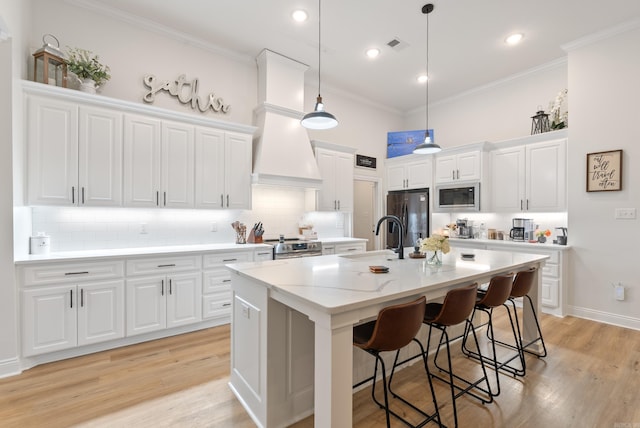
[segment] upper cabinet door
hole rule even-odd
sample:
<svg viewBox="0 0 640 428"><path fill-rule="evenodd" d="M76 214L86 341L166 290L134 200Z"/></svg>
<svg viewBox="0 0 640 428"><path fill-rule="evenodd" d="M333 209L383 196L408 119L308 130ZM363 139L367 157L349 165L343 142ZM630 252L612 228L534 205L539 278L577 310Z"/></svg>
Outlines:
<svg viewBox="0 0 640 428"><path fill-rule="evenodd" d="M491 193L493 210L499 212L516 212L524 210L525 178L525 151L524 147L515 147L513 148L499 149L491 152Z"/></svg>
<svg viewBox="0 0 640 428"><path fill-rule="evenodd" d="M28 201L30 205L76 205L78 200L78 104L34 96L28 96L27 101L28 115L27 119L28 163Z"/></svg>
<svg viewBox="0 0 640 428"><path fill-rule="evenodd" d="M527 205L526 209L530 211L549 212L562 211L566 210L566 140L553 141L533 144L526 146L527 178L526 183Z"/></svg>
<svg viewBox="0 0 640 428"><path fill-rule="evenodd" d="M481 179L481 151L469 151L471 152L462 153L457 155L457 170L456 179L462 181L475 181Z"/></svg>
<svg viewBox="0 0 640 428"><path fill-rule="evenodd" d="M160 197L160 205L165 207L180 208L194 208L195 159L195 151L194 130L193 126L172 122L162 122L162 191Z"/></svg>
<svg viewBox="0 0 640 428"><path fill-rule="evenodd" d="M161 121L143 116L127 114L124 119L124 202L126 206L137 207L158 207L160 202L161 172Z"/></svg>
<svg viewBox="0 0 640 428"><path fill-rule="evenodd" d="M252 200L251 191L252 150L252 140L251 135L231 133L227 132L225 136L225 186L226 190L225 203L225 208L236 209L250 209Z"/></svg>
<svg viewBox="0 0 640 428"><path fill-rule="evenodd" d="M225 196L225 132L213 129L198 127L195 134L195 204L197 208L217 209L224 208Z"/></svg>
<svg viewBox="0 0 640 428"><path fill-rule="evenodd" d="M338 210L343 211L353 211L354 186L354 170L354 157L352 154L338 153L336 156L335 192L338 203Z"/></svg>
<svg viewBox="0 0 640 428"><path fill-rule="evenodd" d="M336 170L335 153L324 149L316 149L316 159L322 180L323 180L322 187L318 194L318 210L323 211L334 211L338 209L336 195L335 191L337 178L336 175Z"/></svg>
<svg viewBox="0 0 640 428"><path fill-rule="evenodd" d="M79 142L79 205L94 206L122 206L122 174L123 156L122 114L116 111L98 108L80 107Z"/></svg>

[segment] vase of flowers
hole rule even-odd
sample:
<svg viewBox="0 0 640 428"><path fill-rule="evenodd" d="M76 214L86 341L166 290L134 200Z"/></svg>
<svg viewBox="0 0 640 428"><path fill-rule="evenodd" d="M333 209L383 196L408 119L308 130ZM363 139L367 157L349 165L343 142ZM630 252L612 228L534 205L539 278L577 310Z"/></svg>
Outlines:
<svg viewBox="0 0 640 428"><path fill-rule="evenodd" d="M450 246L448 237L438 234L434 234L426 239L422 240L420 248L421 252L426 253L426 258L427 264L437 266L442 265L442 253L447 254L450 250Z"/></svg>
<svg viewBox="0 0 640 428"><path fill-rule="evenodd" d="M110 79L110 68L99 61L99 56L88 50L77 48L67 48L67 57L66 62L68 71L76 75L79 80L80 90L87 92L93 93Z"/></svg>
<svg viewBox="0 0 640 428"><path fill-rule="evenodd" d="M549 115L551 123L549 127L553 130L562 129L568 126L568 110L563 105L566 98L569 90L565 89L560 91L554 100L555 101L550 102L549 107L550 112Z"/></svg>
<svg viewBox="0 0 640 428"><path fill-rule="evenodd" d="M549 229L541 230L539 229L535 231L535 236L536 236L539 243L545 243L547 238L551 235L551 231Z"/></svg>

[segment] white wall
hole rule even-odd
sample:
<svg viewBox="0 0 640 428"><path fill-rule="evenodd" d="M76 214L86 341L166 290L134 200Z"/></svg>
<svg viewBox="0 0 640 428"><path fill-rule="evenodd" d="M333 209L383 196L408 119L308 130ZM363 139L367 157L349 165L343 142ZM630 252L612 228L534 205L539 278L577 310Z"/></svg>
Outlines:
<svg viewBox="0 0 640 428"><path fill-rule="evenodd" d="M18 350L17 295L15 284L13 256L13 147L13 131L16 126L14 111L21 105L16 102L17 95L13 93L13 79L23 75L23 69L19 60L23 55L24 25L29 9L29 2L21 2L6 0L0 0L0 12L7 25L11 38L7 41L0 41L0 91L3 95L0 99L0 180L3 190L0 194L0 261L0 269L3 273L3 278L0 284L0 377L19 372L20 368L17 360Z"/></svg>
<svg viewBox="0 0 640 428"><path fill-rule="evenodd" d="M500 141L530 135L532 118L540 106L547 111L549 102L554 100L560 90L567 88L567 61L562 59L529 71L455 97L435 103L430 104L429 113L429 126L434 129L436 141L442 148L453 147L483 141ZM405 129L425 129L425 109L417 109L406 116Z"/></svg>
<svg viewBox="0 0 640 428"><path fill-rule="evenodd" d="M569 168L568 192L569 198L569 242L572 246L573 265L571 271L573 286L568 297L574 313L589 318L640 328L640 278L636 270L637 243L640 239L638 220L614 220L614 208L637 208L640 204L640 173L638 169L638 123L640 119L638 104L640 97L640 57L637 50L640 45L640 28L613 37L583 46L578 46L569 51L569 91L571 98L568 156ZM623 191L586 193L586 153L623 149ZM620 281L626 288L627 300L615 301L611 283Z"/></svg>

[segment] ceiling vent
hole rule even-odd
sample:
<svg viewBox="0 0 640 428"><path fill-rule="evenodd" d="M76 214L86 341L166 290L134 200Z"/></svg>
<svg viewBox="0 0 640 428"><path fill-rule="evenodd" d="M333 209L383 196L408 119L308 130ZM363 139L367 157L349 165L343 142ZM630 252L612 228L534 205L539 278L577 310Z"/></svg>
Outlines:
<svg viewBox="0 0 640 428"><path fill-rule="evenodd" d="M388 46L394 50L397 51L403 50L405 48L409 46L409 44L408 43L403 41L396 37L396 38L392 39L391 41L387 42L387 46Z"/></svg>

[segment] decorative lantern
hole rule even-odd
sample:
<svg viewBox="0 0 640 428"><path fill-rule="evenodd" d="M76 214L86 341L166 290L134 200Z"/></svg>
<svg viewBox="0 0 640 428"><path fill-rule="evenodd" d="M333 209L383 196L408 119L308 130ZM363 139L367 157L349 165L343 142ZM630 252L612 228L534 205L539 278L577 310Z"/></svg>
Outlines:
<svg viewBox="0 0 640 428"><path fill-rule="evenodd" d="M59 42L57 38L50 34L45 34L42 38L44 45L33 54L34 58L34 81L42 83L65 87L67 86L67 67L64 54L59 48ZM47 37L52 38L55 42L55 46L46 41Z"/></svg>
<svg viewBox="0 0 640 428"><path fill-rule="evenodd" d="M532 120L531 135L535 134L542 133L550 131L549 114L547 114L542 110L538 110L535 116L531 116Z"/></svg>

